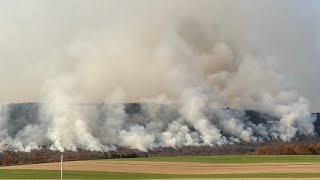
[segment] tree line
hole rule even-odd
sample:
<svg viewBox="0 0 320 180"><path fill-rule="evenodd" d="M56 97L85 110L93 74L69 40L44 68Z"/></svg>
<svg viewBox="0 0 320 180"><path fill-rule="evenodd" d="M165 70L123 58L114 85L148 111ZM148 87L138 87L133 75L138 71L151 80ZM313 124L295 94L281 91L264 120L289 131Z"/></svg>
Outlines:
<svg viewBox="0 0 320 180"><path fill-rule="evenodd" d="M197 156L220 155L320 155L320 138L309 137L311 138L297 139L290 142L278 141L249 143L243 142L232 144L227 144L220 146L187 146L172 148L162 148L152 149L145 152L133 149L120 147L115 151L105 152L91 151L79 149L76 151L67 151L63 152L50 150L49 148L45 148L28 152L22 152L11 150L0 152L0 166L22 164L40 163L59 162L60 160L60 155L63 154L65 161L92 160L101 159L129 158L148 157L178 156Z"/></svg>
<svg viewBox="0 0 320 180"><path fill-rule="evenodd" d="M44 149L40 150L33 150L29 152L22 152L10 150L3 151L0 155L0 166L14 165L23 164L31 164L42 163L59 162L62 153L64 156L64 161L71 161L88 160L105 159L124 158L128 158L147 157L148 156L146 152L142 152L137 150L129 149L119 149L116 151L105 152L93 151L84 150L80 149L76 151L64 151L66 152L55 151L48 149Z"/></svg>
<svg viewBox="0 0 320 180"><path fill-rule="evenodd" d="M266 145L258 147L257 148L255 152L256 155L320 155L320 143L316 144L312 143L308 144L294 144L280 145L274 146L270 145Z"/></svg>

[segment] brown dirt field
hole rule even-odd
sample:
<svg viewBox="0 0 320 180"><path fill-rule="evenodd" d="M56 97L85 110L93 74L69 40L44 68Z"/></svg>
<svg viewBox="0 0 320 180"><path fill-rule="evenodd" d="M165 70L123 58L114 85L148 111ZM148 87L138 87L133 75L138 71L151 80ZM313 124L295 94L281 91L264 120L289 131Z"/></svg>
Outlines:
<svg viewBox="0 0 320 180"><path fill-rule="evenodd" d="M223 164L203 163L181 162L167 162L129 161L117 161L105 160L103 161L84 161L64 162L64 170L96 171L130 172L133 173L149 173L172 174L220 174L243 173L311 173L320 172L320 162L296 163L259 163L237 164ZM59 170L60 166L60 163L44 163L46 164L41 164L23 165L0 167L0 169L32 169L55 170Z"/></svg>

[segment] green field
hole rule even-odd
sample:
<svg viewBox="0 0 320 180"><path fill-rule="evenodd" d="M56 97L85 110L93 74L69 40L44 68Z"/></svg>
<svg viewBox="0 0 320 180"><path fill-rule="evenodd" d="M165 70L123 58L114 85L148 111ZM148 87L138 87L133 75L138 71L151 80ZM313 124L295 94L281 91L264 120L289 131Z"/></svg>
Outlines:
<svg viewBox="0 0 320 180"><path fill-rule="evenodd" d="M158 157L136 158L129 158L117 159L113 159L111 160L126 161L155 161L176 162L195 162L216 163L260 163L275 162L279 163L284 162L320 162L320 155L244 155L240 156L185 156L163 157Z"/></svg>
<svg viewBox="0 0 320 180"><path fill-rule="evenodd" d="M64 171L64 179L167 179L190 178L320 178L320 173L277 173L255 174L200 174L202 175L196 174L182 174L184 175L176 174L154 174L132 173L108 172L101 172L79 171ZM46 170L0 170L0 179L60 179L60 172L51 170L52 171Z"/></svg>
<svg viewBox="0 0 320 180"><path fill-rule="evenodd" d="M318 173L270 173L255 173L233 174L155 174L135 173L113 172L104 172L82 171L64 171L64 178L67 179L167 179L190 178L320 178L320 168ZM154 157L140 158L118 159L113 159L111 160L124 161L152 161L175 162L194 162L217 163L259 163L274 162L278 163L291 162L320 162L320 156L308 155L304 155L282 156L278 155L270 156L256 156L250 155L248 156L188 156L166 157ZM60 179L60 172L52 170L15 170L17 169L8 170L0 169L0 179Z"/></svg>

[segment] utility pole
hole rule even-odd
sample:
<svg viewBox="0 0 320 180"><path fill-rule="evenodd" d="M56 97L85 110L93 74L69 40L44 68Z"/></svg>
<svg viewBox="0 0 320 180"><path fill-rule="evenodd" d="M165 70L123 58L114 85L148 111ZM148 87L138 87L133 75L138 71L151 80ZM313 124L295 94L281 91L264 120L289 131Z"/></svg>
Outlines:
<svg viewBox="0 0 320 180"><path fill-rule="evenodd" d="M61 155L61 180L63 180L63 155Z"/></svg>

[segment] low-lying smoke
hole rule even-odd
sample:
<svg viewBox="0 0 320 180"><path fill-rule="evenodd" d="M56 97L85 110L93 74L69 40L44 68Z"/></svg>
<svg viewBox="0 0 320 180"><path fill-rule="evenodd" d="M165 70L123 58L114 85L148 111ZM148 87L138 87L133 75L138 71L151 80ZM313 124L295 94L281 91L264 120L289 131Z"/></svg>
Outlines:
<svg viewBox="0 0 320 180"><path fill-rule="evenodd" d="M2 105L0 109L0 151L9 148L24 151L40 148L44 145L56 150L75 150L79 148L91 150L106 151L114 149L118 146L134 148L144 151L151 148L196 145L208 145L213 146L242 141L251 142L279 139L289 141L297 135L311 135L315 132L311 115L309 101L292 88L275 63L279 59L292 57L288 50L285 46L296 42L295 34L302 33L298 30L283 27L292 27L292 22L288 21L294 14L290 7L299 5L299 1L280 1L266 1L261 4L251 1L181 1L163 1L155 2L141 0L124 2L106 1L89 4L83 1L56 3L52 1L44 1L39 4L21 2L12 4L8 2L8 7L23 8L21 12L14 16L8 11L9 20L18 22L31 37L21 36L14 24L7 23L8 30L17 30L9 33L11 38L38 48L29 47L23 50L24 44L7 48L5 56L27 62L28 66L16 76L34 80L22 82L22 88L9 91L5 88L3 94L23 100L42 100L41 107L37 109L36 118L26 118L14 123L8 115L8 106ZM227 107L242 110L251 109L267 114L265 123L255 123L248 121L245 111L233 111ZM144 102L136 113L126 111L126 102ZM268 14L274 13L289 24L278 24L268 23ZM287 33L289 40L284 40L277 36ZM62 8L59 15L54 11L45 11L51 9L56 10ZM10 54L12 50L17 50L17 55ZM104 102L98 106L89 103ZM281 54L271 45L282 50ZM268 38L279 38L271 42ZM260 21L267 23L262 27ZM21 87L12 84L9 87ZM7 67L14 68L14 63ZM35 113L31 110L24 113ZM62 16L67 13L67 17Z"/></svg>

